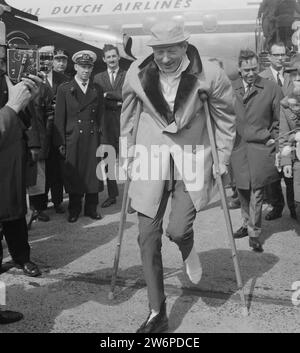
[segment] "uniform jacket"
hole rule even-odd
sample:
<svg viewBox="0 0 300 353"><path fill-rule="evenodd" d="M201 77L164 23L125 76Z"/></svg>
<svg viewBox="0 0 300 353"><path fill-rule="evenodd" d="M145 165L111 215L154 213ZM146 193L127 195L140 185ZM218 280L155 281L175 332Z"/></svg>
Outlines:
<svg viewBox="0 0 300 353"><path fill-rule="evenodd" d="M102 144L109 144L115 147L116 151L120 150L119 149L120 125L120 118L122 103L122 89L124 82L126 74L125 70L119 69L116 77L114 87L112 87L109 75L107 71L95 75L94 79L94 83L100 85L106 94L105 101L105 113L104 113L102 129L103 129L103 137Z"/></svg>
<svg viewBox="0 0 300 353"><path fill-rule="evenodd" d="M137 107L141 106L141 111L137 137L137 146L148 153L149 159L146 155L137 156L133 164L132 177L129 193L132 200L132 208L152 218L156 216L161 200L165 183L169 176L170 164L170 153L153 154L155 161L148 164L152 147L165 145L174 150L173 158L176 166L182 166L182 159L186 163L183 168L182 178L194 204L197 212L207 204L215 190L215 183L212 176L212 157L203 104L199 98L198 91L205 90L209 96L211 113L215 127L215 134L219 157L222 163L228 164L235 135L235 117L233 113L231 84L224 72L211 63L202 64L198 51L190 45L187 54L191 64L182 74L173 112L172 114L160 90L158 68L152 55L144 60L139 60L133 63L127 73L123 89L123 104L121 118L121 136L127 138L128 147L132 146L132 134ZM140 169L146 169L147 178L143 180L136 177ZM196 177L192 179L187 171L192 167L194 171L197 161ZM151 173L161 171L151 179ZM125 152L122 144L121 156ZM134 168L140 164L141 168Z"/></svg>
<svg viewBox="0 0 300 353"><path fill-rule="evenodd" d="M6 106L0 109L0 201L0 221L8 221L18 219L24 217L26 213L26 195L25 176L26 154L26 144L24 132L24 126L16 113L10 108Z"/></svg>
<svg viewBox="0 0 300 353"><path fill-rule="evenodd" d="M32 129L30 130L29 141L29 147L35 147L37 146L40 150L39 155L39 160L44 160L48 158L49 151L50 145L52 138L53 130L54 108L52 104L53 100L53 95L51 90L48 85L42 84L40 88L40 92L34 101L30 102L28 106L28 112L32 118Z"/></svg>
<svg viewBox="0 0 300 353"><path fill-rule="evenodd" d="M231 160L237 188L244 189L255 189L260 188L277 180L279 176L275 166L275 144L269 148L265 145L268 140L278 136L279 126L279 121L280 101L282 97L281 89L274 83L269 80L258 77L247 100L243 102L243 97L245 93L243 82L241 78L233 82L233 86L235 93L235 110L237 118L237 134Z"/></svg>
<svg viewBox="0 0 300 353"><path fill-rule="evenodd" d="M288 94L292 88L292 82L290 81L289 74L285 73L284 76L284 83L282 89L283 94L284 96L288 95ZM277 78L276 80L270 68L269 67L263 71L259 74L262 78L268 79L277 84Z"/></svg>
<svg viewBox="0 0 300 353"><path fill-rule="evenodd" d="M100 144L101 124L104 106L102 88L94 84L90 81L86 94L81 102L79 97L83 93L74 78L72 81L59 86L57 94L56 103L54 125L54 145L57 147L62 146L66 146L66 157L63 168L65 186L67 193L95 193L102 190L103 186L96 177L97 160L96 156L96 152Z"/></svg>
<svg viewBox="0 0 300 353"><path fill-rule="evenodd" d="M52 86L52 88L48 82L48 85L51 89L54 96L57 94L58 87L63 83L68 82L71 80L65 74L54 71L52 71L53 79Z"/></svg>

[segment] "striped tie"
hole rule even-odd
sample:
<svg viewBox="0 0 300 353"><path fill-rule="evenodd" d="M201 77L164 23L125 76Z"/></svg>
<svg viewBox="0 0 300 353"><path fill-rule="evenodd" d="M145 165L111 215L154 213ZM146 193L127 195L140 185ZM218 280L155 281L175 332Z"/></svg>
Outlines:
<svg viewBox="0 0 300 353"><path fill-rule="evenodd" d="M114 89L115 81L115 76L114 78L115 71L112 71L111 74L111 84Z"/></svg>

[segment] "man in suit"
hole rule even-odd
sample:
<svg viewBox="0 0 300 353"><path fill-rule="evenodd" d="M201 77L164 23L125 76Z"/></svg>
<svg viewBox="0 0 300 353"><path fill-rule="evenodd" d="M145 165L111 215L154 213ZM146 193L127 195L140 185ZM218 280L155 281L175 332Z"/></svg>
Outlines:
<svg viewBox="0 0 300 353"><path fill-rule="evenodd" d="M72 223L77 221L81 210L82 198L85 194L85 203L84 212L85 216L98 220L103 217L97 212L98 198L98 192L103 190L103 183L98 180L96 173L98 161L96 157L96 152L100 144L101 124L104 107L104 103L103 92L101 87L93 83L90 79L97 56L93 51L81 51L74 54L72 58L75 68L76 74L73 80L67 83L61 85L58 89L56 102L54 124L55 128L54 137L54 145L58 147L61 154L65 159L63 167L64 183L66 191L69 195L69 216L68 221Z"/></svg>
<svg viewBox="0 0 300 353"><path fill-rule="evenodd" d="M112 45L105 45L103 49L103 60L107 66L107 71L95 75L94 82L103 88L105 101L105 111L103 119L103 144L107 144L114 147L117 156L119 152L120 122L120 118L122 103L122 89L124 82L126 72L119 67L120 56L119 53L118 48ZM116 203L116 198L118 195L118 188L116 180L112 180L107 178L108 197L101 206L103 209Z"/></svg>
<svg viewBox="0 0 300 353"><path fill-rule="evenodd" d="M262 217L263 191L265 186L278 180L279 176L275 164L275 154L276 150L275 139L278 136L279 124L280 101L283 96L281 89L275 83L258 76L258 59L255 53L250 50L241 50L239 57L239 69L241 77L232 83L235 93L235 99L234 104L237 117L237 134L234 148L232 154L231 160L241 205L243 225L234 235L236 239L249 236L249 244L256 252L262 252L263 249L259 238L262 230Z"/></svg>
<svg viewBox="0 0 300 353"><path fill-rule="evenodd" d="M171 212L166 234L179 247L188 277L194 284L201 280L201 266L194 245L193 225L197 212L208 203L214 193L216 185L213 176L213 162L203 103L199 96L202 91L207 91L214 128L220 164L220 175L226 174L235 135L235 117L232 104L233 98L231 84L224 71L211 62L203 63L196 48L187 43L189 36L184 30L183 25L173 21L156 23L151 29L151 41L147 44L153 48L153 55L138 60L131 65L126 76L123 88L123 104L121 118L121 137L128 142L121 145L120 156L126 156L125 144L129 149L135 143L139 150L147 153L137 153L131 169L131 182L129 192L133 208L138 212L139 232L139 243L145 280L147 285L150 313L146 320L136 332L141 333L157 333L167 329L166 299L164 291L162 257L161 252L164 216L169 197L171 196ZM136 141L132 141L132 133L138 113L140 117ZM156 147L169 148L166 153L151 154ZM141 170L148 171L148 175L139 175ZM193 177L189 174L188 170L197 171Z"/></svg>
<svg viewBox="0 0 300 353"><path fill-rule="evenodd" d="M281 88L284 96L287 96L289 91L291 90L291 82L289 78L289 74L285 73L284 72L286 57L286 49L284 43L279 42L272 45L270 49L269 59L271 64L267 69L260 73L260 76L264 78L272 81L278 84ZM268 202L270 202L272 209L265 217L266 220L273 220L282 216L282 212L284 208L284 199L281 186L281 177L278 181L266 186L265 192L266 192ZM294 198L293 178L287 178L281 172L280 176L284 178L286 189L286 194L287 202L290 212L291 218L296 218L296 214Z"/></svg>
<svg viewBox="0 0 300 353"><path fill-rule="evenodd" d="M43 114L38 114L37 118L40 120L39 129L38 133L41 141L41 145L47 147L43 152L39 154L39 158L38 167L40 172L39 183L36 187L29 189L30 199L30 203L33 209L32 219L37 219L46 222L50 220L49 216L44 212L47 208L48 204L48 194L51 190L51 197L56 213L61 214L65 212L62 206L63 198L63 181L61 165L61 157L58 150L53 146L53 113L47 117ZM39 50L41 61L41 67L45 74L45 83L48 88L43 88L44 94L39 101L39 106L42 107L49 105L49 100L54 106L58 87L63 83L69 80L65 74L53 71L53 60L62 54L56 51L53 46L43 46ZM42 110L37 107L37 109Z"/></svg>

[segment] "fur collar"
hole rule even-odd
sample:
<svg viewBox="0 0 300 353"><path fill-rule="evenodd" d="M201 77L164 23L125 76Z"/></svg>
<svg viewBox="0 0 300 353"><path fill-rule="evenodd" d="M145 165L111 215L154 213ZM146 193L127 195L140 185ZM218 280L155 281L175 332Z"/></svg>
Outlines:
<svg viewBox="0 0 300 353"><path fill-rule="evenodd" d="M154 55L152 54L141 63L139 67L140 71L138 75L145 93L154 107L169 123L173 121L173 115L169 108L168 104L164 98L159 86L159 70L154 60ZM185 103L190 95L193 91L199 76L202 72L203 68L201 59L197 49L193 46L189 44L187 51L187 55L190 62L189 66L182 74L174 106L174 113Z"/></svg>

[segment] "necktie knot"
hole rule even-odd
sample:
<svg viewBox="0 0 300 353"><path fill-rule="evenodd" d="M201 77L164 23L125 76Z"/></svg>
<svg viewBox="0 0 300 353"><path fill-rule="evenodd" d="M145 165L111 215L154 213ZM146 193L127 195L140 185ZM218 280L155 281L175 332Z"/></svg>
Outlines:
<svg viewBox="0 0 300 353"><path fill-rule="evenodd" d="M246 103L250 95L251 87L252 89L252 84L248 84L246 87L244 97L243 95L243 99L244 103Z"/></svg>
<svg viewBox="0 0 300 353"><path fill-rule="evenodd" d="M82 82L82 85L85 87L87 84L87 82Z"/></svg>
<svg viewBox="0 0 300 353"><path fill-rule="evenodd" d="M277 76L277 82L280 87L284 86L283 85L280 77L280 73L278 71Z"/></svg>

